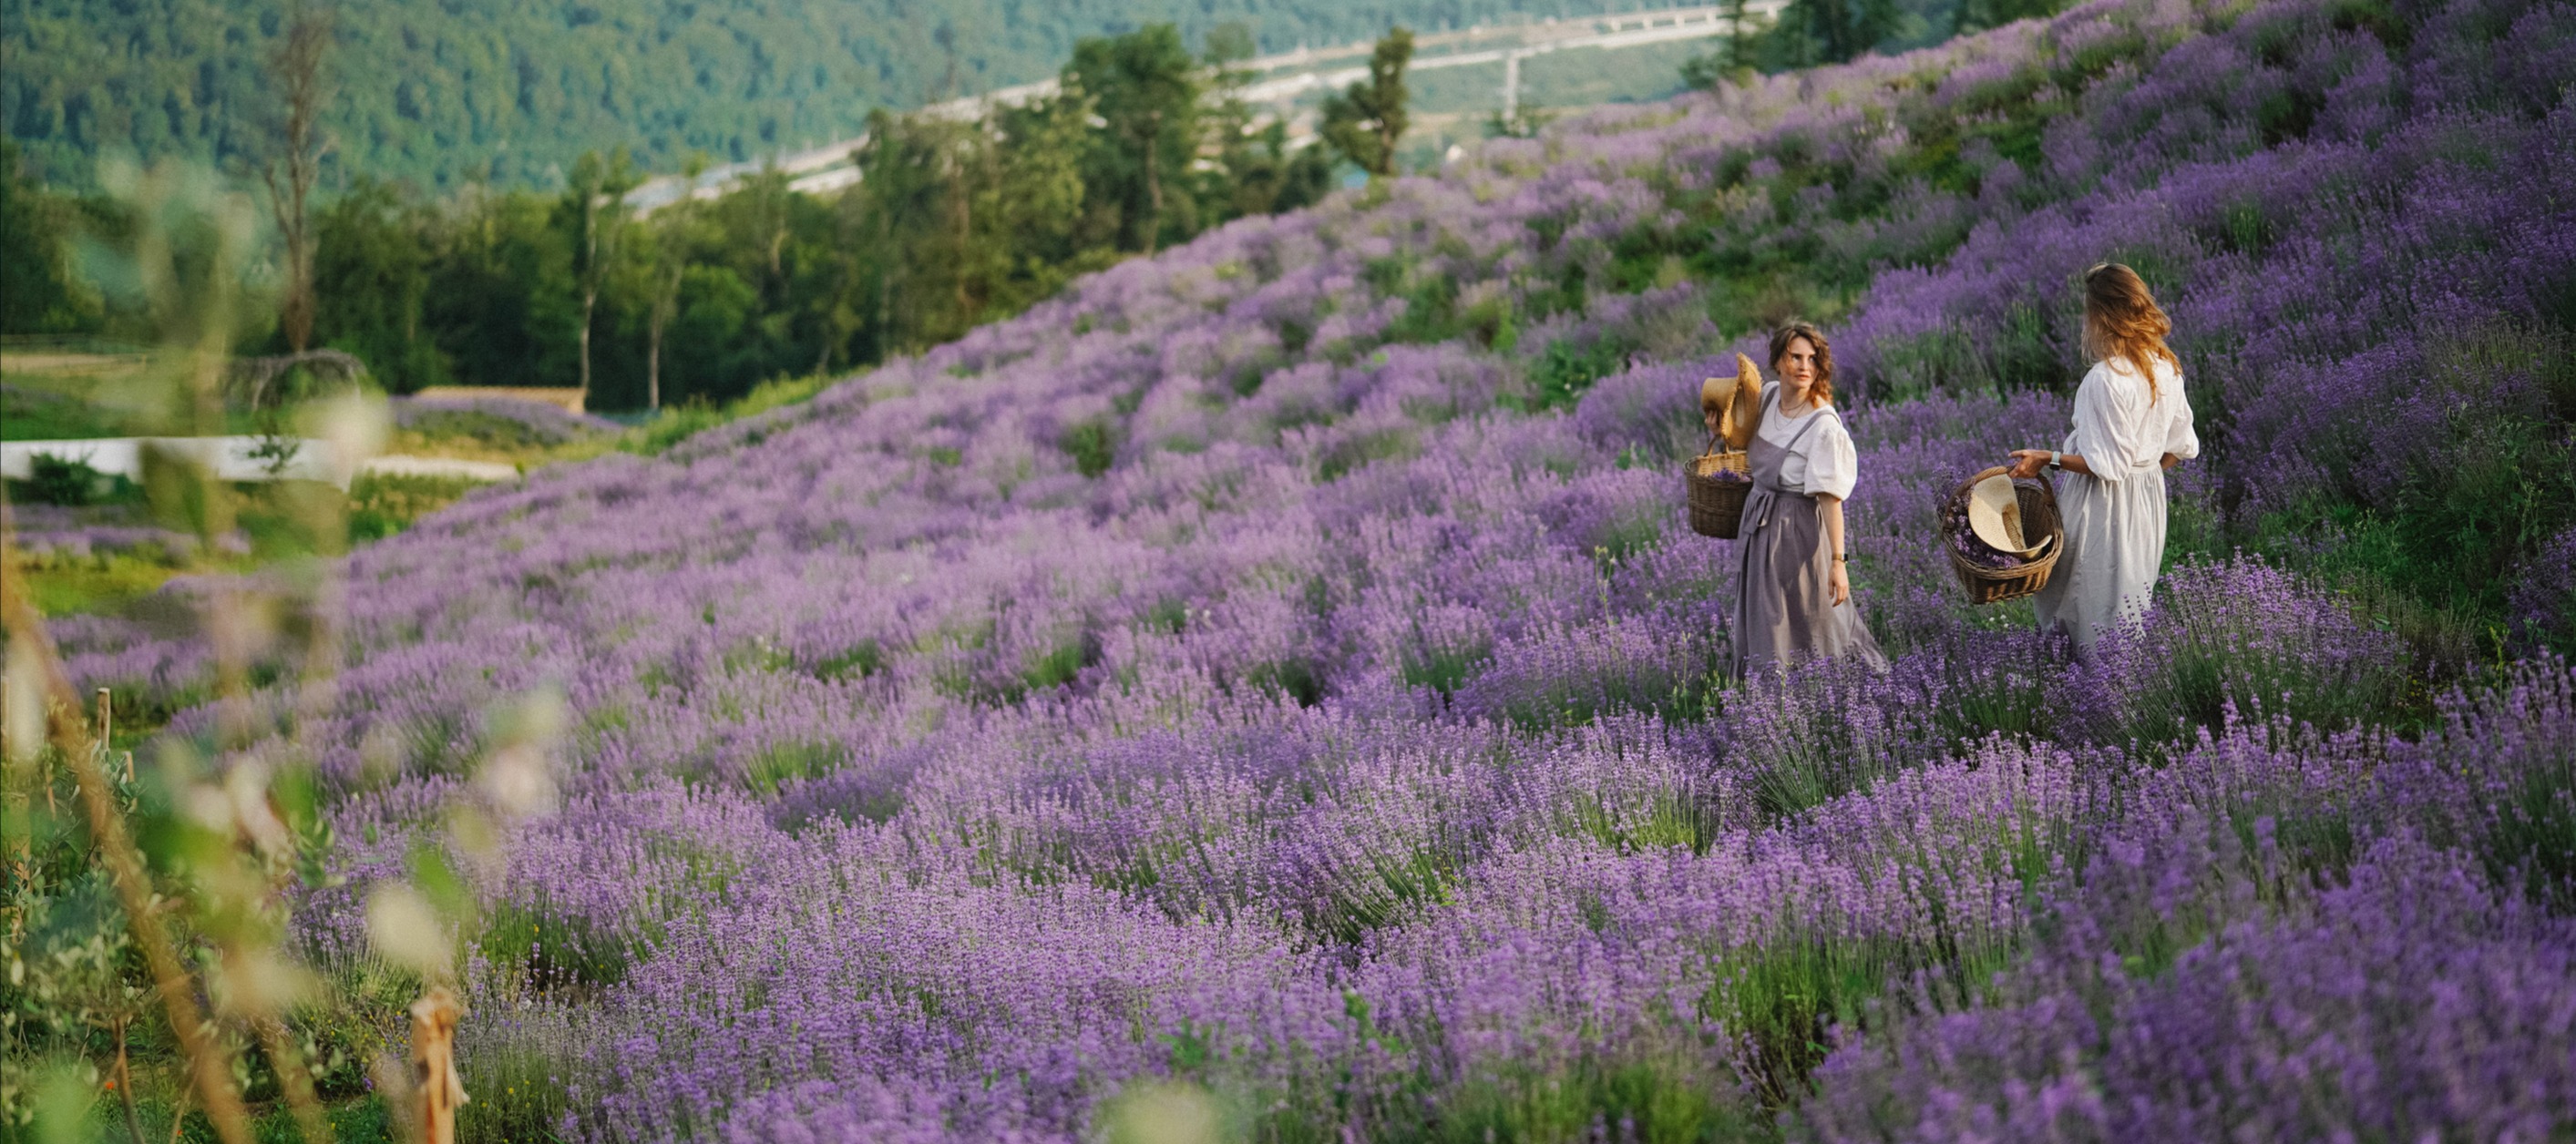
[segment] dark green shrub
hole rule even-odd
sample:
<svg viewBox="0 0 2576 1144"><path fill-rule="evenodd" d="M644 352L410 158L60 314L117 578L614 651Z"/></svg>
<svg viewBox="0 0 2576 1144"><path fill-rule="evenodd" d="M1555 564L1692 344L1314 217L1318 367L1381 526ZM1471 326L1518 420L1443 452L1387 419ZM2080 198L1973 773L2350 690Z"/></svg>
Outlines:
<svg viewBox="0 0 2576 1144"><path fill-rule="evenodd" d="M82 459L60 457L39 452L30 457L30 476L24 484L29 498L44 503L66 506L83 506L115 495L122 486L131 484L121 477L112 477L99 471Z"/></svg>
<svg viewBox="0 0 2576 1144"><path fill-rule="evenodd" d="M1097 478L1109 469L1114 460L1117 447L1117 433L1115 427L1103 420L1094 419L1078 423L1065 429L1058 440L1059 447L1073 459L1076 469L1087 478Z"/></svg>

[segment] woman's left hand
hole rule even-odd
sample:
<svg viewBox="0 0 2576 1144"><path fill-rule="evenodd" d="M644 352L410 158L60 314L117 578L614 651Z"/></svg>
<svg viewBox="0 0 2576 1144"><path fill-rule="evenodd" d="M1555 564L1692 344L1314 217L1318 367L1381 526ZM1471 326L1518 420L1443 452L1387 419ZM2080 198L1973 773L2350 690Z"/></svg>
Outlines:
<svg viewBox="0 0 2576 1144"><path fill-rule="evenodd" d="M1840 560L1832 560L1829 576L1830 606L1841 606L1849 603L1851 596L1846 562Z"/></svg>
<svg viewBox="0 0 2576 1144"><path fill-rule="evenodd" d="M2049 464L2051 453L2047 450L2023 449L2013 451L2010 455L2012 462L2008 474L2015 479L2026 479L2038 477Z"/></svg>

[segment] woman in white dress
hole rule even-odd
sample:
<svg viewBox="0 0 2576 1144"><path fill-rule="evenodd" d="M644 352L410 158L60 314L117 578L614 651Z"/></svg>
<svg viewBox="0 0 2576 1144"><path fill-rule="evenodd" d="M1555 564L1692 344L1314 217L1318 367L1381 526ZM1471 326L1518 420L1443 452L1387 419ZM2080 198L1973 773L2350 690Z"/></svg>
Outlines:
<svg viewBox="0 0 2576 1144"><path fill-rule="evenodd" d="M1775 330L1770 341L1772 367L1780 379L1763 387L1754 435L1747 446L1753 487L1743 509L1738 546L1739 588L1731 620L1732 666L1739 678L1763 667L1811 658L1855 656L1883 668L1885 659L1852 602L1847 572L1843 505L1858 481L1856 450L1833 405L1831 348L1823 334L1810 324L1794 323Z"/></svg>
<svg viewBox="0 0 2576 1144"><path fill-rule="evenodd" d="M2090 656L2099 641L2119 627L2136 623L2147 608L2162 561L2167 533L2166 470L2200 451L2177 357L2164 343L2172 325L2138 275L2126 265L2106 263L2085 272L2085 353L2094 362L2075 395L2072 429L2059 450L2024 449L2012 452L2012 475L2030 478L2051 467L2074 475L2058 489L2065 534L2063 551L2047 585L2034 597L2040 626L2064 628L2080 654Z"/></svg>

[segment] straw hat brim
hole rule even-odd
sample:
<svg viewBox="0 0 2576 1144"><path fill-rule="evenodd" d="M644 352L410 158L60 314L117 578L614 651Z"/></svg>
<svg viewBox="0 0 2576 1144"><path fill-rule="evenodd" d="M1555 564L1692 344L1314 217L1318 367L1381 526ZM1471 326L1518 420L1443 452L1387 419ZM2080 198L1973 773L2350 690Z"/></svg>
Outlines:
<svg viewBox="0 0 2576 1144"><path fill-rule="evenodd" d="M2009 476L1998 474L1979 482L1971 488L1967 509L1969 527L1979 540L1995 550L2026 557L2035 555L2046 547L2046 539L2037 545L2028 544L2023 531L2018 492Z"/></svg>

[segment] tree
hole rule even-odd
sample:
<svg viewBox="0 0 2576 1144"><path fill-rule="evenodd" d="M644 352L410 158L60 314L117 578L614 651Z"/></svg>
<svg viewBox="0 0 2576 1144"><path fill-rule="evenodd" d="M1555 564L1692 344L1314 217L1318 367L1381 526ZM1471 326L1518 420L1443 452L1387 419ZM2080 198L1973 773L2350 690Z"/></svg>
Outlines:
<svg viewBox="0 0 2576 1144"><path fill-rule="evenodd" d="M1710 90L1727 80L1751 75L1762 63L1765 37L1773 33L1769 16L1750 11L1747 0L1723 0L1721 11L1729 31L1717 38L1712 51L1686 59L1680 67L1684 84L1695 89Z"/></svg>
<svg viewBox="0 0 2576 1144"><path fill-rule="evenodd" d="M747 268L756 276L765 306L779 306L788 285L786 258L794 206L791 176L772 165L741 180L721 198L721 211L738 249L757 253L757 266Z"/></svg>
<svg viewBox="0 0 2576 1144"><path fill-rule="evenodd" d="M24 174L20 152L13 142L0 137L0 334L59 334L94 330L103 316L102 300L73 270L70 239L79 225L78 205Z"/></svg>
<svg viewBox="0 0 2576 1144"><path fill-rule="evenodd" d="M1229 72L1238 77L1249 75L1234 66L1250 60L1257 54L1257 42L1249 25L1240 21L1228 21L1209 30L1203 40L1203 56L1209 68L1222 72ZM1239 83L1239 79L1219 81Z"/></svg>
<svg viewBox="0 0 2576 1144"><path fill-rule="evenodd" d="M1791 0L1774 35L1781 38L1785 64L1794 67L1847 61L1867 52L1899 29L1904 17L1895 0Z"/></svg>
<svg viewBox="0 0 2576 1144"><path fill-rule="evenodd" d="M323 66L333 33L329 13L298 6L291 12L277 46L268 59L268 71L284 104L274 148L261 171L287 255L287 281L279 318L291 352L301 354L309 348L314 325L313 248L310 226L310 198L330 143L320 130L320 118L331 95Z"/></svg>
<svg viewBox="0 0 2576 1144"><path fill-rule="evenodd" d="M1413 35L1407 28L1395 27L1376 43L1369 67L1369 79L1353 84L1345 94L1329 97L1323 108L1320 136L1340 154L1375 177L1393 175L1396 148L1409 123L1407 92L1403 75L1413 50Z"/></svg>
<svg viewBox="0 0 2576 1144"><path fill-rule="evenodd" d="M976 126L925 116L879 114L858 159L863 176L851 206L863 215L860 238L872 269L868 322L880 355L909 351L962 334L972 323L973 293L968 265L973 259L971 228L973 213L974 177L984 171L983 134Z"/></svg>
<svg viewBox="0 0 2576 1144"><path fill-rule="evenodd" d="M1291 151L1284 120L1259 124L1240 93L1253 74L1235 65L1252 57L1255 49L1250 31L1241 24L1225 24L1208 33L1205 55L1212 79L1206 116L1212 162L1204 165L1199 199L1210 207L1211 223L1293 209L1318 201L1329 188L1332 160L1330 148L1310 146Z"/></svg>
<svg viewBox="0 0 2576 1144"><path fill-rule="evenodd" d="M573 276L580 306L577 333L580 387L587 399L592 383L592 335L598 295L617 265L630 219L624 196L640 182L627 151L620 146L604 162L596 152L586 152L578 162L556 213L571 242Z"/></svg>
<svg viewBox="0 0 2576 1144"><path fill-rule="evenodd" d="M314 225L315 337L322 343L353 354L366 364L371 374L393 392L406 393L448 380L448 366L425 321L438 237L435 216L390 185L361 176L348 191L316 214Z"/></svg>
<svg viewBox="0 0 2576 1144"><path fill-rule="evenodd" d="M459 380L471 385L553 385L578 365L570 351L578 341L579 294L572 271L571 235L560 221L560 204L525 192L499 192L469 184L451 210L451 221L434 260L425 315Z"/></svg>
<svg viewBox="0 0 2576 1144"><path fill-rule="evenodd" d="M1258 127L1230 129L1219 138L1214 161L1207 171L1202 197L1210 204L1214 222L1297 209L1320 201L1330 189L1335 157L1329 147L1315 144L1291 149L1285 122L1274 120Z"/></svg>
<svg viewBox="0 0 2576 1144"><path fill-rule="evenodd" d="M1054 293L1086 259L1078 234L1088 190L1082 170L1090 133L1088 105L1078 99L1060 97L997 110L985 129L994 151L990 179L978 192L978 225L973 272L980 278L985 316L1018 310Z"/></svg>
<svg viewBox="0 0 2576 1144"><path fill-rule="evenodd" d="M1960 0L1956 19L1956 30L1961 34L2000 26L2023 19L2052 16L2065 6L2060 0Z"/></svg>
<svg viewBox="0 0 2576 1144"><path fill-rule="evenodd" d="M705 236L706 227L692 193L709 162L703 154L693 154L684 168L684 192L675 200L652 214L649 239L636 262L646 297L648 339L646 373L648 411L661 408L663 344L665 335L677 310L684 276Z"/></svg>
<svg viewBox="0 0 2576 1144"><path fill-rule="evenodd" d="M1195 204L1182 188L1200 142L1200 65L1187 51L1175 25L1156 23L1115 39L1088 38L1079 42L1062 78L1063 89L1088 100L1105 125L1085 177L1086 187L1099 190L1102 204L1114 211L1116 246L1152 254L1170 231L1182 238L1197 231Z"/></svg>

